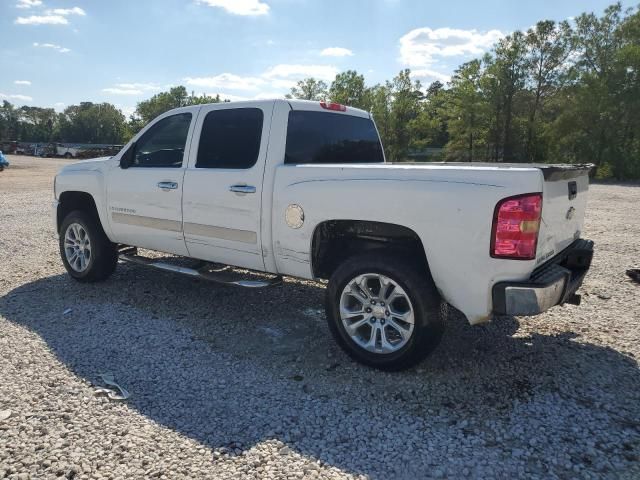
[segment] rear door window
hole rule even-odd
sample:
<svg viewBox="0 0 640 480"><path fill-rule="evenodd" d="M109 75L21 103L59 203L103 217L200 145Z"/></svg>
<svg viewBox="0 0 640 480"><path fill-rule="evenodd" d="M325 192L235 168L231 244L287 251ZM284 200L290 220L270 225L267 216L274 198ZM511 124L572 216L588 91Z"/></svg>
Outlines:
<svg viewBox="0 0 640 480"><path fill-rule="evenodd" d="M263 125L263 111L258 108L237 108L210 111L205 117L202 128L196 164L196 168L248 169L256 164L260 149Z"/></svg>
<svg viewBox="0 0 640 480"><path fill-rule="evenodd" d="M294 110L289 113L286 143L285 163L289 164L364 163L383 163L384 159L381 144L374 124L371 119L335 113Z"/></svg>

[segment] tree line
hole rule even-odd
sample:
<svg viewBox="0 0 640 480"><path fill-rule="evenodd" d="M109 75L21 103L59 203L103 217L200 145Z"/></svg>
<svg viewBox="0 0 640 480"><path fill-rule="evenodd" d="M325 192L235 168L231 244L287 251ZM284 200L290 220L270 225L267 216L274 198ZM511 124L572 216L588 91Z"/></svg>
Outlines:
<svg viewBox="0 0 640 480"><path fill-rule="evenodd" d="M5 99L0 107L0 140L6 141L87 143L106 144L124 144L145 125L159 115L173 108L206 103L216 103L221 101L219 96L213 96L189 94L184 86L176 86L165 92L159 93L147 100L138 103L135 112L128 120L120 109L109 103L82 102L78 105L70 105L59 114L52 108L46 108L26 106L16 107Z"/></svg>
<svg viewBox="0 0 640 480"><path fill-rule="evenodd" d="M635 8L624 10L619 2L605 9L602 15L583 13L569 22L541 21L526 31L516 31L499 40L486 55L460 65L446 85L438 81L425 86L413 78L409 69L403 70L390 81L368 86L363 75L351 70L338 74L330 84L314 78L300 80L287 97L314 100L326 100L361 108L373 113L389 160L400 161L421 156L433 160L458 161L595 163L600 177L640 178L640 10ZM128 120L114 105L85 102L68 107L61 113L37 107L15 107L5 100L0 108L0 139L35 141L64 141L106 143L123 143L156 116L172 108L202 103L221 102L220 96L195 96L180 85L138 104L135 112Z"/></svg>

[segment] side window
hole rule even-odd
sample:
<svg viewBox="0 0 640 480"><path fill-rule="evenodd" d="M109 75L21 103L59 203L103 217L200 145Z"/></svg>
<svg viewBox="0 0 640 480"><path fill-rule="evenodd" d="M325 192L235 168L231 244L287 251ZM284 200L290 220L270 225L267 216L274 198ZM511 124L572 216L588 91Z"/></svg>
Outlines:
<svg viewBox="0 0 640 480"><path fill-rule="evenodd" d="M260 148L263 123L263 113L261 109L255 108L229 109L215 110L208 113L204 120L201 133L197 158L196 168L212 168L245 169L251 168L257 161Z"/></svg>
<svg viewBox="0 0 640 480"><path fill-rule="evenodd" d="M183 113L164 118L155 124L137 140L135 147L135 154L132 167L162 167L177 168L181 167L183 160L184 150L192 117L191 113Z"/></svg>

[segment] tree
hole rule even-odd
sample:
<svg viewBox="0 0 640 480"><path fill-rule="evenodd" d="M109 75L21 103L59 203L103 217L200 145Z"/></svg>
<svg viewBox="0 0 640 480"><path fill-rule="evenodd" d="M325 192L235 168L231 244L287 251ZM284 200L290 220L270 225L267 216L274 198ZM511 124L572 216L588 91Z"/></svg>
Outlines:
<svg viewBox="0 0 640 480"><path fill-rule="evenodd" d="M172 109L182 107L189 105L189 96L184 86L173 87L167 92L161 92L154 95L149 99L138 103L136 108L135 115L141 119L143 125L145 125L163 113Z"/></svg>
<svg viewBox="0 0 640 480"><path fill-rule="evenodd" d="M558 26L552 21L540 21L534 27L528 30L526 36L526 42L528 50L526 64L533 94L533 100L529 108L525 154L527 161L534 161L540 158L540 152L536 152L535 146L540 142L534 142L534 136L537 130L536 121L548 98L560 90L562 77L566 75L567 60L572 50L572 32L568 22L561 22Z"/></svg>
<svg viewBox="0 0 640 480"><path fill-rule="evenodd" d="M220 103L221 99L219 93L215 97L204 94L198 96L193 92L189 95L184 86L172 87L169 91L157 93L149 99L138 103L135 113L130 120L130 128L133 133L137 132L147 124L160 115L172 109L186 106L213 103Z"/></svg>
<svg viewBox="0 0 640 480"><path fill-rule="evenodd" d="M19 122L19 126L17 138L24 141L32 141L36 142L51 141L54 134L54 128L57 123L57 114L53 108L45 108L29 106L23 106L18 109Z"/></svg>
<svg viewBox="0 0 640 480"><path fill-rule="evenodd" d="M489 109L489 104L481 89L481 79L483 74L482 65L479 60L474 60L464 64L456 70L450 82L448 101L445 108L447 113L450 140L447 146L448 157L455 159L462 158L471 162L478 159L478 145L484 145L487 141L487 117Z"/></svg>
<svg viewBox="0 0 640 480"><path fill-rule="evenodd" d="M59 128L57 136L60 141L67 142L110 144L116 144L123 143L128 136L128 127L121 111L111 104L107 103L96 104L89 102L82 102L78 105L72 105L68 107L59 116Z"/></svg>
<svg viewBox="0 0 640 480"><path fill-rule="evenodd" d="M371 106L370 96L368 90L365 86L365 81L364 76L359 74L356 71L348 70L337 75L329 90L329 99L333 102L358 108L369 110Z"/></svg>
<svg viewBox="0 0 640 480"><path fill-rule="evenodd" d="M320 101L326 99L328 95L328 86L324 81L311 78L307 78L297 82L296 86L292 87L290 93L286 95L286 98L291 98Z"/></svg>
<svg viewBox="0 0 640 480"><path fill-rule="evenodd" d="M392 100L389 118L389 142L387 150L387 155L391 161L401 161L406 159L411 141L411 135L409 127L411 121L417 117L420 109L420 101L423 96L420 82L411 80L410 69L404 69L391 81L386 83L386 87Z"/></svg>
<svg viewBox="0 0 640 480"><path fill-rule="evenodd" d="M0 108L0 139L7 140L17 140L20 128L20 121L18 109L15 109L14 105L4 99Z"/></svg>
<svg viewBox="0 0 640 480"><path fill-rule="evenodd" d="M371 115L375 121L384 149L387 156L392 143L392 128L391 123L392 101L392 97L390 89L387 85L376 85L369 89Z"/></svg>
<svg viewBox="0 0 640 480"><path fill-rule="evenodd" d="M526 73L526 62L525 58L526 46L524 34L518 30L497 42L493 56L486 70L495 78L495 84L498 101L498 112L502 112L502 122L495 127L501 130L502 145L501 151L503 162L515 161L514 150L514 134L513 127L515 100L516 95L522 90L525 84ZM500 119L498 114L495 118Z"/></svg>

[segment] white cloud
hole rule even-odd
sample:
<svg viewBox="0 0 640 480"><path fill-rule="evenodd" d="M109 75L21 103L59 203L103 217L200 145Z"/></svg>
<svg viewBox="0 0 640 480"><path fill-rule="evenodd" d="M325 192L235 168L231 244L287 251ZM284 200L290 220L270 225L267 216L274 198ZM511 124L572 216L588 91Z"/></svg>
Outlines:
<svg viewBox="0 0 640 480"><path fill-rule="evenodd" d="M65 16L72 15L85 16L86 12L82 8L78 7L75 7L67 9L61 8L51 9L44 12L50 15L60 15Z"/></svg>
<svg viewBox="0 0 640 480"><path fill-rule="evenodd" d="M141 95L145 93L157 92L165 88L170 88L170 86L166 86L164 87L160 85L151 83L118 83L111 87L103 88L102 92L115 95Z"/></svg>
<svg viewBox="0 0 640 480"><path fill-rule="evenodd" d="M69 24L67 17L72 15L85 16L86 14L85 10L79 7L74 7L70 8L58 8L45 10L42 15L33 15L26 17L17 17L14 21L15 24L22 25L65 25ZM15 6L21 8L29 8L42 5L41 0L18 0L22 2Z"/></svg>
<svg viewBox="0 0 640 480"><path fill-rule="evenodd" d="M445 74L434 70L424 68L426 69L416 69L411 72L412 77L431 82L437 80L443 83L447 83L450 79L450 75Z"/></svg>
<svg viewBox="0 0 640 480"><path fill-rule="evenodd" d="M119 109L126 118L128 118L134 114L136 110L136 107L129 105L123 105L115 103L114 106Z"/></svg>
<svg viewBox="0 0 640 480"><path fill-rule="evenodd" d="M329 47L322 50L320 54L322 56L340 57L349 56L353 56L353 52L349 49L340 47Z"/></svg>
<svg viewBox="0 0 640 480"><path fill-rule="evenodd" d="M223 73L215 76L205 77L187 77L183 79L187 86L211 89L248 91L259 91L266 87L273 89L284 89L289 90L299 79L311 77L331 82L339 71L336 67L328 65L312 65L280 64L275 66L258 76L242 76L230 73Z"/></svg>
<svg viewBox="0 0 640 480"><path fill-rule="evenodd" d="M58 15L33 15L28 17L17 17L14 21L15 24L20 25L68 25L68 20L64 16Z"/></svg>
<svg viewBox="0 0 640 480"><path fill-rule="evenodd" d="M67 53L71 51L69 48L63 47L62 46L50 43L42 43L34 42L33 45L35 47L42 48L46 48L54 50L60 53Z"/></svg>
<svg viewBox="0 0 640 480"><path fill-rule="evenodd" d="M15 80L14 83L16 85L22 85L29 86L33 83L31 81L27 80Z"/></svg>
<svg viewBox="0 0 640 480"><path fill-rule="evenodd" d="M0 93L0 99L14 100L26 102L32 102L33 98L30 96L23 95L17 94L8 94Z"/></svg>
<svg viewBox="0 0 640 480"><path fill-rule="evenodd" d="M64 108L66 104L62 102L58 102L54 103L54 108L59 111L62 111Z"/></svg>
<svg viewBox="0 0 640 480"><path fill-rule="evenodd" d="M200 4L205 4L211 7L217 7L222 8L229 13L237 15L248 16L256 16L268 14L270 8L268 4L258 0L195 0Z"/></svg>
<svg viewBox="0 0 640 480"><path fill-rule="evenodd" d="M279 64L269 69L263 76L269 79L285 79L296 78L313 77L322 80L329 81L333 80L339 71L336 67L329 65L311 65L289 64Z"/></svg>
<svg viewBox="0 0 640 480"><path fill-rule="evenodd" d="M502 32L496 29L485 32L479 32L475 29L471 30L454 29L449 27L434 29L425 27L412 30L400 38L400 62L412 67L425 67L435 62L437 57L444 57L470 55L479 55L488 49L498 40L504 36Z"/></svg>
<svg viewBox="0 0 640 480"><path fill-rule="evenodd" d="M254 96L254 99L259 100L263 99L267 99L284 98L284 94L281 92L261 92Z"/></svg>
<svg viewBox="0 0 640 480"><path fill-rule="evenodd" d="M163 88L161 85L150 83L119 83L114 86L119 88L130 89L138 89L144 91L159 91Z"/></svg>
<svg viewBox="0 0 640 480"><path fill-rule="evenodd" d="M15 6L20 9L28 9L42 5L43 2L40 0L18 0L18 2Z"/></svg>
<svg viewBox="0 0 640 480"><path fill-rule="evenodd" d="M265 80L261 78L248 76L244 77L229 73L224 73L210 77L186 77L184 80L187 85L195 87L216 88L239 90L256 90L261 86L265 84Z"/></svg>
<svg viewBox="0 0 640 480"><path fill-rule="evenodd" d="M140 95L145 92L140 89L131 88L111 87L102 89L102 92L115 95Z"/></svg>

